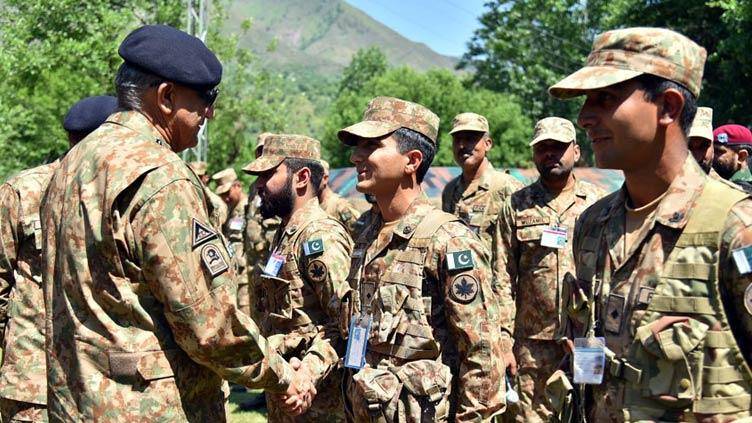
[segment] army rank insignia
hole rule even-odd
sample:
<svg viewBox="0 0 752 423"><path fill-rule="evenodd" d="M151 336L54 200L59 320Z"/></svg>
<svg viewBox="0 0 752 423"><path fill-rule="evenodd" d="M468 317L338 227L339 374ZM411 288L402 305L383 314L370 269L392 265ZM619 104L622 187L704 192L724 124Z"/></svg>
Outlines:
<svg viewBox="0 0 752 423"><path fill-rule="evenodd" d="M463 250L463 251L448 253L446 257L448 271L449 270L471 269L474 268L474 262L472 256L471 250Z"/></svg>
<svg viewBox="0 0 752 423"><path fill-rule="evenodd" d="M202 262L213 278L214 277L226 271L229 267L227 262L221 253L220 248L213 244L206 244L201 250L201 256Z"/></svg>
<svg viewBox="0 0 752 423"><path fill-rule="evenodd" d="M450 295L452 299L460 303L465 304L471 303L477 295L479 288L478 282L472 275L466 274L460 274L453 279L450 292Z"/></svg>
<svg viewBox="0 0 752 423"><path fill-rule="evenodd" d="M199 222L196 218L192 218L192 248L195 248L216 237L217 237L217 232L213 230L210 226L205 225Z"/></svg>
<svg viewBox="0 0 752 423"><path fill-rule="evenodd" d="M318 283L325 281L327 277L328 271L327 267L323 261L317 259L312 261L307 265L306 272L308 277L310 281Z"/></svg>
<svg viewBox="0 0 752 423"><path fill-rule="evenodd" d="M311 240L304 243L303 248L305 256L310 256L324 251L324 245L322 239L314 239L316 240Z"/></svg>
<svg viewBox="0 0 752 423"><path fill-rule="evenodd" d="M732 251L733 258L737 268L740 274L743 275L752 271L752 244Z"/></svg>

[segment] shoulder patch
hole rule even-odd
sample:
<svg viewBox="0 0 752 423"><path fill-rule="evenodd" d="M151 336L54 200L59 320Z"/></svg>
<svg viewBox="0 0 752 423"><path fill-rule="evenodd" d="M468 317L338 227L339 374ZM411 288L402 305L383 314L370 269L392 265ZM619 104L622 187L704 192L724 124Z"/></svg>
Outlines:
<svg viewBox="0 0 752 423"><path fill-rule="evenodd" d="M221 253L220 248L213 244L206 244L201 251L201 258L204 265L210 273L212 277L214 277L226 271L229 267L227 262Z"/></svg>
<svg viewBox="0 0 752 423"><path fill-rule="evenodd" d="M470 269L474 269L474 263L471 250L464 250L462 251L448 253L446 257L448 270Z"/></svg>
<svg viewBox="0 0 752 423"><path fill-rule="evenodd" d="M450 292L451 298L457 302L464 304L470 304L476 297L479 289L479 285L477 279L471 275L465 273L458 275L452 280Z"/></svg>
<svg viewBox="0 0 752 423"><path fill-rule="evenodd" d="M306 271L308 278L313 282L319 283L325 281L327 278L328 273L328 269L326 265L322 260L317 259L311 261L307 266Z"/></svg>
<svg viewBox="0 0 752 423"><path fill-rule="evenodd" d="M209 225L205 225L200 222L194 217L192 220L192 248L195 248L203 244L208 241L217 237L217 232L213 230Z"/></svg>
<svg viewBox="0 0 752 423"><path fill-rule="evenodd" d="M324 251L324 245L323 240L319 238L305 242L303 246L305 256L310 256Z"/></svg>

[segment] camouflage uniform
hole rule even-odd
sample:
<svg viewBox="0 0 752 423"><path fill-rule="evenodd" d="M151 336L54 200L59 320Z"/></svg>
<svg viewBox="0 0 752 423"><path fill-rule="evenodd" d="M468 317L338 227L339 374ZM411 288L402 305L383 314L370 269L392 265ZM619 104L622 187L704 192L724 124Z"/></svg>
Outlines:
<svg viewBox="0 0 752 423"><path fill-rule="evenodd" d="M518 422L548 421L549 414L544 393L546 380L558 367L564 356L562 347L555 342L559 329L561 282L564 274L574 270L571 241L576 219L588 207L605 194L601 189L577 179L572 190L553 195L540 180L513 194L504 205L500 215L502 237L507 255L505 275L511 281L512 291L517 303L517 312L515 320L515 342L514 347L518 368L520 403L509 411L514 410ZM541 246L541 236L543 229L554 225L567 228L568 243L565 248L557 249Z"/></svg>
<svg viewBox="0 0 752 423"><path fill-rule="evenodd" d="M222 379L284 393L294 373L288 363L270 349L252 319L237 310L235 276L223 237L210 226L200 180L160 137L156 128L140 113L132 111L113 114L108 121L68 153L53 176L42 205L42 217L48 375L48 402L50 419L70 421L110 420L115 421L155 420L222 421L226 420Z"/></svg>
<svg viewBox="0 0 752 423"><path fill-rule="evenodd" d="M353 234L353 239L357 239L363 231L367 228L380 212L377 205L373 205L360 216L357 220L354 225Z"/></svg>
<svg viewBox="0 0 752 423"><path fill-rule="evenodd" d="M608 350L607 368L603 384L593 385L588 410L593 421L729 421L752 416L750 393L752 389L751 355L752 323L752 277L749 258L752 254L752 203L744 193L708 178L690 155L652 212L638 230L628 249L625 235L627 187L598 201L582 214L576 225L573 243L575 256L577 293L592 295L595 321L588 323L596 336L604 336ZM596 37L587 66L553 86L549 91L556 97L572 97L592 89L619 83L647 72L680 83L698 97L706 52L686 37L668 30L653 28L630 28L606 32ZM583 315L569 302L574 297L565 297L564 309L569 310L570 320L579 320Z"/></svg>
<svg viewBox="0 0 752 423"><path fill-rule="evenodd" d="M214 228L220 229L227 220L228 216L228 209L225 202L207 186L202 184L204 186L205 196L209 210L209 218L211 223ZM192 162L188 164L195 174L200 178L206 174L207 166L205 162Z"/></svg>
<svg viewBox="0 0 752 423"><path fill-rule="evenodd" d="M354 234L356 230L357 221L360 216L360 212L346 199L334 192L331 192L325 201L321 203L321 208L329 215L341 222L348 230L350 234Z"/></svg>
<svg viewBox="0 0 752 423"><path fill-rule="evenodd" d="M372 316L372 322L368 336L364 367L359 370L347 369L344 386L346 409L349 419L357 421L487 421L504 410L504 369L501 334L497 327L501 314L491 286L492 273L489 263L489 253L477 236L455 217L434 207L425 196L418 196L395 225L394 229L380 234L383 224L380 214L374 214L372 222L357 239L348 280L352 289L352 301L344 303L342 328L347 331L351 319L358 322L357 316ZM344 143L351 144L359 138L375 138L405 127L423 134L435 143L438 127L438 117L420 105L392 98L378 97L370 102L362 122L341 130L338 135Z"/></svg>
<svg viewBox="0 0 752 423"><path fill-rule="evenodd" d="M253 199L248 202L245 218L246 224L243 236L244 251L248 278L248 293L242 292L243 285L239 286L238 299L242 304L241 298L247 298L247 306L241 305L241 308L258 321L259 317L256 310L251 307L256 301L259 295L257 291L261 287L255 277L267 261L271 243L277 230L282 222L278 217L264 219L259 210L261 200L256 192L255 183L251 185L250 192Z"/></svg>
<svg viewBox="0 0 752 423"><path fill-rule="evenodd" d="M312 371L318 392L310 408L302 415L294 419L284 415L275 398L267 396L267 405L270 421L313 421L324 422L344 420L341 390L341 371L335 369L339 358L336 350L339 338L337 323L339 317L340 299L349 290L346 283L353 243L344 226L321 209L316 197L309 199L302 208L294 211L286 224L278 229L271 246L269 263L281 256L280 266L274 270L265 264L257 268L258 297L254 306L258 311L262 334L280 345L279 349L287 360L297 356ZM272 171L286 158L291 157L314 160L320 160L320 146L317 140L298 135L271 134L266 137L262 155L243 169L247 172L254 174Z"/></svg>
<svg viewBox="0 0 752 423"><path fill-rule="evenodd" d="M245 231L246 223L245 216L247 212L248 196L243 192L240 199L236 205L231 207L227 206L227 219L222 223L221 228L223 234L229 243L229 250L232 257L232 261L238 275L237 283L238 285L238 307L243 311L250 315L249 278L247 274L247 263L244 251L243 236ZM235 170L231 168L227 168L213 175L212 179L218 182L216 190L218 196L227 193L238 180Z"/></svg>
<svg viewBox="0 0 752 423"><path fill-rule="evenodd" d="M47 397L46 364L44 342L44 298L42 290L41 258L42 236L39 209L42 196L59 162L56 162L23 171L6 181L0 188L0 335L4 352L0 376L0 412L3 421L47 421L46 405Z"/></svg>

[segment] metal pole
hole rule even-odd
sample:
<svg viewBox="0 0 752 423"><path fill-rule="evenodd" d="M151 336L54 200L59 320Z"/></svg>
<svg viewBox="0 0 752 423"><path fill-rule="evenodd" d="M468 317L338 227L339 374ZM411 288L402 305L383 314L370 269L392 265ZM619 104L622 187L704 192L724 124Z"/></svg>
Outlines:
<svg viewBox="0 0 752 423"><path fill-rule="evenodd" d="M186 0L187 10L187 23L186 27L188 33L195 36L205 42L208 30L208 2L211 0ZM207 124L207 120L200 130L198 136L198 142L196 147L185 150L182 154L183 160L187 162L193 160L206 162L208 153L208 139Z"/></svg>

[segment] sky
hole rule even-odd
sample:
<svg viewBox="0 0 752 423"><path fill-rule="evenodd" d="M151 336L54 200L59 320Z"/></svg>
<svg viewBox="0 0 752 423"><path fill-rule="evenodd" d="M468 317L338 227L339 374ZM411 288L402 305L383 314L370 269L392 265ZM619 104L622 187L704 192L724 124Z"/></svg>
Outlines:
<svg viewBox="0 0 752 423"><path fill-rule="evenodd" d="M466 51L466 44L470 39L475 29L479 27L478 17L484 10L483 4L487 0L346 0L346 2L362 10L369 15L412 41L425 43L435 51L442 54L458 57Z"/></svg>

